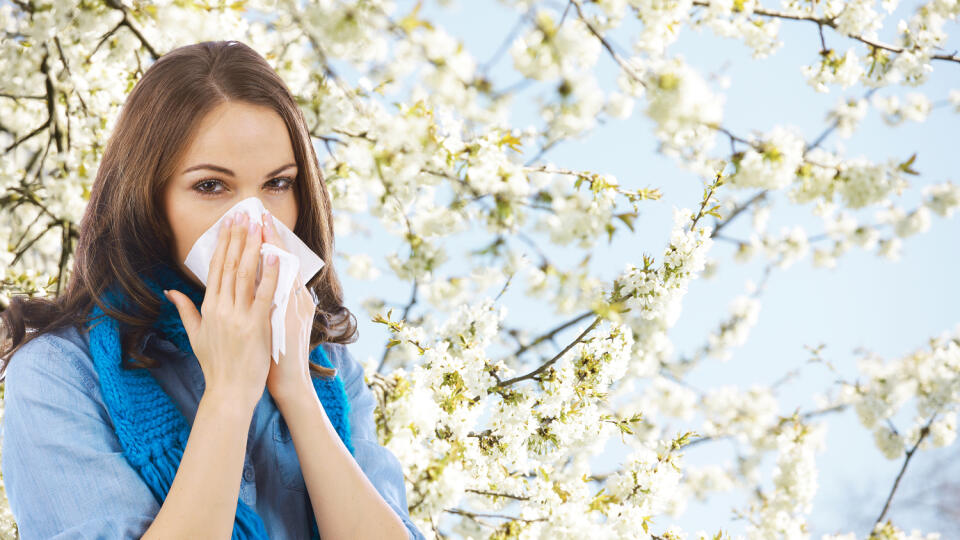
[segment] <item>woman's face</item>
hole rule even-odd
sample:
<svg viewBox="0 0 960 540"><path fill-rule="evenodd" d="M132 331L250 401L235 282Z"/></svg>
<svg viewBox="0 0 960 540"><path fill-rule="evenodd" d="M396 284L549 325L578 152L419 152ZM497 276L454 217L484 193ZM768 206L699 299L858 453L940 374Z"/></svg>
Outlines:
<svg viewBox="0 0 960 540"><path fill-rule="evenodd" d="M176 263L183 274L201 288L202 284L183 263L195 241L235 204L249 197L258 197L268 211L292 230L297 220L297 203L294 186L298 171L291 142L283 119L273 109L244 102L231 101L221 104L202 119L195 137L188 146L183 161L177 166L173 177L165 188L163 197L164 211L172 230Z"/></svg>

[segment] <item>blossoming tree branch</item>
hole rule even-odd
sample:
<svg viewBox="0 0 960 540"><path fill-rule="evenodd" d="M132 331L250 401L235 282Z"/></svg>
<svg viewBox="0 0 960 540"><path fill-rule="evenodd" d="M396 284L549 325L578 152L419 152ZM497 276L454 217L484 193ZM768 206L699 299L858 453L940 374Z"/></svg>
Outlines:
<svg viewBox="0 0 960 540"><path fill-rule="evenodd" d="M802 259L830 268L855 249L875 253L878 263L898 258L903 239L929 230L933 215L950 219L960 203L960 188L947 178L930 178L917 190L919 147L878 160L845 156L837 140L853 137L866 114L881 115L890 125L960 112L960 90L934 96L922 91L935 69L960 74L960 55L945 48L947 26L960 12L957 1L921 1L906 20L891 19L899 0L773 1L502 0L516 11L516 25L490 34L502 42L493 57L481 60L425 14L421 3L382 0L268 1L14 0L0 3L0 269L0 306L16 294L55 295L69 278L72 250L99 159L126 94L155 58L180 45L211 39L241 39L266 57L294 92L306 117L337 212L338 235L356 232L363 215L379 221L400 247L390 253L343 254L353 275L370 275L377 261L410 287L398 297L365 299L364 307L389 336L378 364L367 366L367 383L376 391L378 435L403 463L411 515L425 532L476 538L727 538L729 530L686 531L677 516L688 501L721 489L740 490L747 502L728 509L741 518L748 538L806 538L818 477L815 460L831 417L851 409L891 463L889 492L872 528L831 538L907 538L887 513L904 474L924 450L953 443L960 392L960 329L936 335L902 358L860 357L856 379L844 379L800 410L780 411L777 385L697 389L686 378L699 364L728 360L756 323L764 283ZM670 47L685 32L697 29L742 42L757 59L775 56L784 26L797 25L810 35L809 64L798 66L812 92L839 93L857 84L869 90L837 100L819 134L809 140L787 125L749 133L730 129L719 88ZM649 120L661 154L702 180L702 195L673 210L672 229L654 253L641 253L612 280L592 276L586 263L568 268L551 257L563 249L588 258L595 245L634 236L642 208L663 203L661 187L628 188L607 172L570 168L554 149L602 127L603 118ZM693 354L679 356L667 334L682 314L682 302L691 282L709 278L725 249L741 262L759 258L767 265L759 286L738 298ZM687 466L684 451L726 439L738 442L735 465ZM765 225L776 204L809 210L825 231L813 234L800 226L772 232ZM509 105L529 87L548 88L536 125L513 125ZM541 304L542 316L511 319L501 294L514 287ZM595 472L588 461L610 442L625 445L627 456L614 471ZM454 254L451 241L473 229L484 241ZM602 87L597 69L605 62L617 70L615 86ZM444 275L451 262L467 262L474 271L467 278ZM510 62L516 79L500 80L491 73ZM734 238L728 226L746 221L751 234ZM919 190L918 205L903 206L898 197ZM910 423L892 421L903 410L916 411ZM814 350L813 361L833 370L831 361ZM4 529L14 535L13 518L6 507ZM856 218L863 209L875 211L873 221Z"/></svg>

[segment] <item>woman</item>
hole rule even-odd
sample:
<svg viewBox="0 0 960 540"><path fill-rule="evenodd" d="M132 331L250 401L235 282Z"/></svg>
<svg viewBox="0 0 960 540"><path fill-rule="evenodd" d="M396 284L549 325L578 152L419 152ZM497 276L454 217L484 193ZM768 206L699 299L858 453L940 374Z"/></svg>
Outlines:
<svg viewBox="0 0 960 540"><path fill-rule="evenodd" d="M355 318L343 305L342 290L333 268L334 238L331 205L305 121L288 88L262 57L241 42L203 42L177 49L155 61L132 90L106 147L80 229L72 276L64 293L54 300L15 298L2 316L9 344L3 355L5 383L2 472L12 511L23 539L59 537L112 538L424 538L409 519L400 462L377 442L373 415L375 400L346 344L356 340ZM269 211L327 263L305 286L296 284L292 292L309 301L306 316L299 319L293 300L286 314L287 353L276 363L270 358L270 304L277 282L277 264L259 258L261 242L283 246L271 218L223 224L205 287L183 263L194 242L236 203L257 196Z"/></svg>

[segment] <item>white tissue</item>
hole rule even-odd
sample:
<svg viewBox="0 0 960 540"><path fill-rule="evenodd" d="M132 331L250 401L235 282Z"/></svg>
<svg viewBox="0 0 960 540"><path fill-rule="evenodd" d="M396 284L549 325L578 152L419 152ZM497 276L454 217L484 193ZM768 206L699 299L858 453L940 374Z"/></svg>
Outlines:
<svg viewBox="0 0 960 540"><path fill-rule="evenodd" d="M305 284L325 265L324 261L309 248L297 235L271 214L274 226L284 243L287 250L262 242L260 251L261 255L255 282L259 285L266 254L274 254L278 256L279 273L278 280L271 306L270 318L272 330L272 358L277 364L281 354L285 354L285 316L295 278L299 275L299 284ZM220 226L223 220L239 211L246 213L252 221L262 225L262 215L266 210L261 201L255 197L250 197L239 202L224 213L215 224L202 234L192 247L183 263L206 287L210 262L216 247Z"/></svg>

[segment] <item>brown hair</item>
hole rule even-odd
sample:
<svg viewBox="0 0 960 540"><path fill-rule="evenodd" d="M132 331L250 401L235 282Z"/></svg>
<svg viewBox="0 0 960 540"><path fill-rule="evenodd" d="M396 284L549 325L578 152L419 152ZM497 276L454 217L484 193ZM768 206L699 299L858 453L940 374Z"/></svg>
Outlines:
<svg viewBox="0 0 960 540"><path fill-rule="evenodd" d="M164 259L172 261L173 245L169 223L158 203L204 114L224 102L234 100L270 107L280 115L287 126L298 168L294 191L299 207L294 233L327 263L306 285L319 302L311 330L310 349L323 342L350 343L356 341L357 329L355 317L343 304L343 291L333 267L334 233L330 196L321 173L304 116L286 85L264 58L247 45L236 41L210 41L179 47L156 60L132 89L106 146L79 230L73 270L65 291L54 298L14 296L8 308L0 314L7 335L0 344L3 374L12 354L39 334L72 324L81 331L94 304L127 329L121 337L122 358L132 357L137 361L131 368L154 367L156 361L138 353L137 346L156 319L165 300L156 297L138 274ZM100 301L100 296L114 280L135 308L133 313L120 312ZM337 371L311 363L311 373L332 377ZM26 334L27 326L38 331Z"/></svg>

